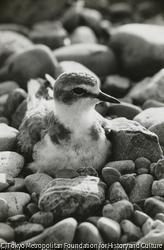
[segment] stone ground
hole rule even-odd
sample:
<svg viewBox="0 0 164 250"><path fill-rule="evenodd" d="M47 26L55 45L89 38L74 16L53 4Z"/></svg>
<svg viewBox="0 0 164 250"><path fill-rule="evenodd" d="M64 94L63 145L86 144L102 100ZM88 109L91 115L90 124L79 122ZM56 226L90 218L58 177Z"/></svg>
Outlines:
<svg viewBox="0 0 164 250"><path fill-rule="evenodd" d="M164 159L163 155L164 143L164 1L139 1L130 0L124 1L100 0L69 1L65 0L15 1L6 0L0 2L0 172L0 243L23 244L35 244L39 247L56 248L63 247L72 249L78 246L89 248L98 247L109 249L129 246L134 249L141 247L161 249L164 244ZM111 131L110 138L113 150L111 161L106 164L99 173L89 166L85 169L80 167L75 171L70 169L58 171L55 179L43 173L33 173L28 164L27 158L17 150L17 136L19 128L27 108L27 81L38 78L43 79L47 73L56 78L62 73L72 69L76 71L86 71L97 77L101 90L119 99L122 103L108 105L104 103L96 106L97 111L111 121Z"/></svg>

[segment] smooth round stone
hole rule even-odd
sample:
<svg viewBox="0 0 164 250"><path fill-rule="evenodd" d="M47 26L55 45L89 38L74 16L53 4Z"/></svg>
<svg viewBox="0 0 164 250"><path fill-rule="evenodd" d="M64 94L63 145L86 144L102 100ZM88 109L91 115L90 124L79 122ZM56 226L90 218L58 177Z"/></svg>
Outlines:
<svg viewBox="0 0 164 250"><path fill-rule="evenodd" d="M75 234L75 233L77 226L77 222L74 218L70 217L60 221L54 225L46 229L40 234L25 241L21 242L21 243L25 244L27 243L44 244L48 244L54 242L57 244L62 244L66 243L71 244L73 241Z"/></svg>
<svg viewBox="0 0 164 250"><path fill-rule="evenodd" d="M129 242L133 241L137 241L138 240L142 237L142 233L139 227L138 227L129 220L122 220L120 224L121 227L124 234L128 236L128 240Z"/></svg>
<svg viewBox="0 0 164 250"><path fill-rule="evenodd" d="M158 179L163 179L164 177L164 159L160 159L157 163L155 167L155 177Z"/></svg>
<svg viewBox="0 0 164 250"><path fill-rule="evenodd" d="M5 221L8 215L9 206L5 199L1 198L0 199L0 222Z"/></svg>
<svg viewBox="0 0 164 250"><path fill-rule="evenodd" d="M130 193L129 198L129 200L133 203L135 203L143 199L147 198L151 196L151 186L154 180L155 179L151 176L153 175L145 174L141 174L143 175L138 175L136 178L136 182L134 187Z"/></svg>
<svg viewBox="0 0 164 250"><path fill-rule="evenodd" d="M15 239L19 242L23 240L25 240L37 235L43 232L44 229L42 225L30 223L28 223L20 225L14 229L15 233Z"/></svg>
<svg viewBox="0 0 164 250"><path fill-rule="evenodd" d="M145 213L146 213L153 218L154 216L155 218L156 214L160 213L164 213L164 202L155 198L151 197L147 199L146 200L144 204Z"/></svg>
<svg viewBox="0 0 164 250"><path fill-rule="evenodd" d="M4 123L0 123L0 142L1 140L0 147L0 151L9 151L14 149L16 142L16 137L18 133L18 130L12 127L11 127Z"/></svg>
<svg viewBox="0 0 164 250"><path fill-rule="evenodd" d="M132 203L127 200L122 200L112 204L108 204L104 206L102 212L103 216L114 220L118 222L120 222L124 219L127 219L132 215L133 211L133 207Z"/></svg>
<svg viewBox="0 0 164 250"><path fill-rule="evenodd" d="M104 241L97 227L92 224L93 223L86 222L82 222L82 224L81 222L77 228L76 232L76 236L75 241L80 244L82 241L83 243L84 244L89 242L91 244L95 244L104 243Z"/></svg>
<svg viewBox="0 0 164 250"><path fill-rule="evenodd" d="M70 38L71 44L84 43L98 43L97 38L94 32L90 27L84 26L80 26L76 28L75 28L73 32L70 34Z"/></svg>
<svg viewBox="0 0 164 250"><path fill-rule="evenodd" d="M30 203L25 207L24 211L26 214L31 216L32 215L38 212L39 210L38 205L34 203Z"/></svg>
<svg viewBox="0 0 164 250"><path fill-rule="evenodd" d="M45 186L51 181L53 180L53 178L46 174L42 173L35 173L37 174L28 175L25 179L25 185L29 193L32 194L34 191L36 194L40 194L40 193Z"/></svg>
<svg viewBox="0 0 164 250"><path fill-rule="evenodd" d="M148 218L142 226L142 230L143 234L144 235L148 234L153 228L153 225L154 221L150 218Z"/></svg>
<svg viewBox="0 0 164 250"><path fill-rule="evenodd" d="M138 175L147 174L149 173L149 170L144 168L140 168L136 170L136 174Z"/></svg>
<svg viewBox="0 0 164 250"><path fill-rule="evenodd" d="M150 218L147 214L141 211L137 210L135 210L132 215L132 219L133 221L138 227L142 227L143 225L146 221L146 220Z"/></svg>
<svg viewBox="0 0 164 250"><path fill-rule="evenodd" d="M12 216L8 218L7 218L6 222L11 223L9 224L21 223L26 221L27 219L27 217L23 214L19 214Z"/></svg>
<svg viewBox="0 0 164 250"><path fill-rule="evenodd" d="M0 123L5 123L3 124L9 125L9 121L6 117L2 116L0 118Z"/></svg>
<svg viewBox="0 0 164 250"><path fill-rule="evenodd" d="M91 216L89 217L84 221L89 222L91 223L97 227L97 222L100 218L100 216Z"/></svg>
<svg viewBox="0 0 164 250"><path fill-rule="evenodd" d="M8 225L4 223L0 223L0 238L1 238L7 241L8 242L10 242L14 240L15 232L14 234L14 229Z"/></svg>
<svg viewBox="0 0 164 250"><path fill-rule="evenodd" d="M150 160L144 157L140 157L135 160L135 165L136 169L145 168L149 170L151 162L150 161Z"/></svg>
<svg viewBox="0 0 164 250"><path fill-rule="evenodd" d="M160 221L164 222L164 213L157 213L155 217L155 219L162 220Z"/></svg>
<svg viewBox="0 0 164 250"><path fill-rule="evenodd" d="M14 179L14 184L8 187L5 191L8 192L24 192L25 190L24 179L22 178L17 177L15 178Z"/></svg>
<svg viewBox="0 0 164 250"><path fill-rule="evenodd" d="M102 170L102 176L105 183L109 186L110 186L114 183L118 181L119 181L120 176L121 176L120 172L116 169L109 167L104 167Z"/></svg>
<svg viewBox="0 0 164 250"><path fill-rule="evenodd" d="M150 244L162 244L163 246L164 242L164 230L162 231L158 229L154 229L152 230L138 241L137 244L143 244L141 243Z"/></svg>
<svg viewBox="0 0 164 250"><path fill-rule="evenodd" d="M109 189L107 193L107 199L112 203L114 203L120 200L129 200L129 199L124 189L120 183L121 182L116 182L112 184Z"/></svg>
<svg viewBox="0 0 164 250"><path fill-rule="evenodd" d="M111 116L112 115L116 115L118 117L124 117L130 120L134 120L132 119L141 112L142 112L142 109L135 105L130 103L121 102L121 104L111 104L108 110L107 115Z"/></svg>
<svg viewBox="0 0 164 250"><path fill-rule="evenodd" d="M158 123L164 122L164 117L163 115L164 111L164 107L159 107L157 108L149 108L145 110L142 111L142 112L135 116L133 120L136 121L146 128L148 129L149 127Z"/></svg>
<svg viewBox="0 0 164 250"><path fill-rule="evenodd" d="M160 145L163 146L164 146L164 122L160 122L162 123L157 123L149 127L149 129L152 133L153 132L158 136Z"/></svg>
<svg viewBox="0 0 164 250"><path fill-rule="evenodd" d="M28 204L31 198L29 194L22 192L0 192L0 200L1 198L4 199L6 201L9 207L8 214L7 212L7 217L9 217L18 214L23 214L24 207Z"/></svg>
<svg viewBox="0 0 164 250"><path fill-rule="evenodd" d="M119 223L109 218L102 217L98 220L97 225L97 226L103 238L104 240L105 238L105 242L110 242L108 243L112 242L117 243L120 241L121 233L121 229Z"/></svg>
<svg viewBox="0 0 164 250"><path fill-rule="evenodd" d="M113 168L117 170L121 173L121 175L125 174L134 173L135 171L135 165L133 161L131 160L119 160L121 161L117 161L109 162L108 165L107 163L105 167L108 167Z"/></svg>
<svg viewBox="0 0 164 250"><path fill-rule="evenodd" d="M18 175L21 171L24 165L24 161L25 161L23 156L15 152L7 151L2 151L4 152L0 152L0 173L6 173L6 174L11 176L12 177L17 177Z"/></svg>
<svg viewBox="0 0 164 250"><path fill-rule="evenodd" d="M157 219L153 221L153 229L158 229L162 231L164 230L164 223L160 220Z"/></svg>
<svg viewBox="0 0 164 250"><path fill-rule="evenodd" d="M143 111L144 110L148 108L155 107L164 107L164 103L162 102L157 101L153 99L149 99L145 101L142 107Z"/></svg>
<svg viewBox="0 0 164 250"><path fill-rule="evenodd" d="M129 194L133 188L135 184L136 174L124 174L126 175L122 175L120 178L120 182L123 187L125 190L127 194Z"/></svg>
<svg viewBox="0 0 164 250"><path fill-rule="evenodd" d="M44 212L40 211L32 215L31 219L30 217L30 222L33 223L40 224L45 228L49 227L53 225L53 221L54 217L52 213L50 212Z"/></svg>
<svg viewBox="0 0 164 250"><path fill-rule="evenodd" d="M12 81L4 81L6 82L1 82L0 85L0 96L7 94L9 94L17 88L19 88L19 86L16 82Z"/></svg>
<svg viewBox="0 0 164 250"><path fill-rule="evenodd" d="M152 195L155 196L160 196L164 197L164 179L159 180L155 181L154 181L152 185Z"/></svg>

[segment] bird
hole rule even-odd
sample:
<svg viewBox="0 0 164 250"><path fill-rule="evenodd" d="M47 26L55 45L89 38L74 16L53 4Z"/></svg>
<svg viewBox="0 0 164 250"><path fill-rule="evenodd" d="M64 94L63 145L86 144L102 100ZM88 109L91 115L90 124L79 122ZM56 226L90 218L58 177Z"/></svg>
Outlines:
<svg viewBox="0 0 164 250"><path fill-rule="evenodd" d="M111 103L120 103L120 101L113 97L101 91L97 79L92 75L87 72L65 72L58 76L56 80L49 75L46 76L47 81L51 82L52 89L49 94L53 97L48 100L41 97L39 103L35 102L36 96L31 92L30 104L18 132L17 141L22 154L31 154L32 158L31 167L33 171L47 174L55 178L57 172L62 169L71 169L76 170L82 167L92 167L99 173L111 157L112 147L109 136L111 130L108 122L109 120L99 114L95 109L96 104L103 101ZM33 82L29 82L28 85L29 93L30 91L30 84L34 86ZM31 103L38 103L34 105Z"/></svg>

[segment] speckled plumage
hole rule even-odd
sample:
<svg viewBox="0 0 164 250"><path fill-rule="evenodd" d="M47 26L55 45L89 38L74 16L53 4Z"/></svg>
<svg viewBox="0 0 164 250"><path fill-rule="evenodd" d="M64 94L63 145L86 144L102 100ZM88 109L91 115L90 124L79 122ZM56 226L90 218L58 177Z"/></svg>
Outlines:
<svg viewBox="0 0 164 250"><path fill-rule="evenodd" d="M33 160L32 167L37 171L46 173L54 177L56 172L60 169L64 168L77 169L83 167L94 167L98 172L107 162L111 154L111 144L107 137L107 133L110 133L109 125L106 119L105 119L95 111L94 107L98 100L98 96L100 92L98 85L94 79L88 75L84 74L70 73L66 73L57 79L54 88L54 100L47 101L43 100L35 109L28 111L25 118L20 127L18 137L18 143L23 154L33 154ZM85 92L79 95L77 89L80 85L80 91ZM66 98L69 94L71 103ZM77 93L74 93L75 89Z"/></svg>

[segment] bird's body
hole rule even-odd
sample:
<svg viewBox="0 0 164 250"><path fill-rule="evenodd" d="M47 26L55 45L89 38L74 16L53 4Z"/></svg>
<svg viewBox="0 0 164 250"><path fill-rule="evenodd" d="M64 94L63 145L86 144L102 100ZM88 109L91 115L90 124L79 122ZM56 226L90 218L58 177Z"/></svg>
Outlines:
<svg viewBox="0 0 164 250"><path fill-rule="evenodd" d="M54 87L54 100L47 101L43 100L36 109L28 111L26 117L21 125L18 137L18 141L23 152L32 152L34 161L32 165L35 170L46 173L54 177L57 171L64 168L74 169L75 170L82 167L93 167L99 172L108 161L111 154L111 142L108 140L107 135L110 131L106 119L101 116L94 108L100 91L94 79L90 81L92 77L84 74L79 75L71 73L64 73L67 75L63 75L56 81L55 85L59 84L59 86ZM68 76L68 84L62 83L67 80ZM80 81L77 85L75 81L76 80Z"/></svg>

